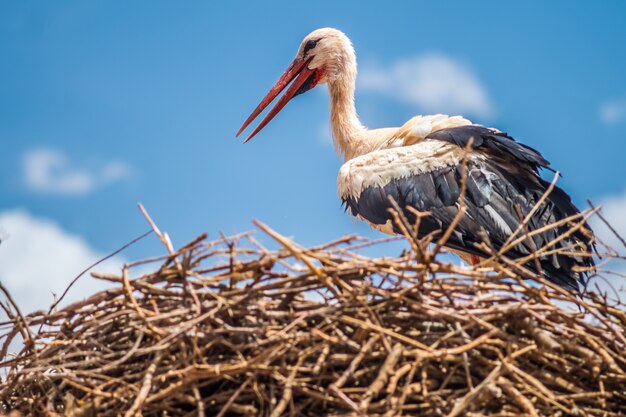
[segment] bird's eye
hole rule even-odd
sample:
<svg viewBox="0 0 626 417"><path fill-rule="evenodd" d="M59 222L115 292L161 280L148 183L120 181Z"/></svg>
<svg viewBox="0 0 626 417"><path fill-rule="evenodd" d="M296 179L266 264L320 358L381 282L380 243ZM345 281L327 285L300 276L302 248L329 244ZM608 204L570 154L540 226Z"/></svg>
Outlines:
<svg viewBox="0 0 626 417"><path fill-rule="evenodd" d="M319 39L315 40L309 40L305 45L303 50L303 54L305 54L316 46L319 41Z"/></svg>

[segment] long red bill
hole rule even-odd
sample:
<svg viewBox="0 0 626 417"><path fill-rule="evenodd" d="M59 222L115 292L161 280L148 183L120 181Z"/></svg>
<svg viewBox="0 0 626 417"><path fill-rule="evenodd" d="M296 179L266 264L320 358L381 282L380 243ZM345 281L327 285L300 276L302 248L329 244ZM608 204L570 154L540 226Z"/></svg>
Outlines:
<svg viewBox="0 0 626 417"><path fill-rule="evenodd" d="M244 143L248 141L267 125L294 96L301 92L300 89L315 71L308 68L308 65L311 59L304 60L296 58L289 66L283 74L246 120L235 136L238 137L248 126L280 93L291 82L295 79L284 94L261 122L247 138ZM313 84L310 87L305 89L313 88Z"/></svg>

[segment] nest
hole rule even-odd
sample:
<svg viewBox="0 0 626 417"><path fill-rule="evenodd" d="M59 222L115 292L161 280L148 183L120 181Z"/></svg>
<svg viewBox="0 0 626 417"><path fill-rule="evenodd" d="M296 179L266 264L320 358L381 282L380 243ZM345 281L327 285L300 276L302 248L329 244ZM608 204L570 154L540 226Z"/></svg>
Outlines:
<svg viewBox="0 0 626 417"><path fill-rule="evenodd" d="M95 278L111 281L114 287L66 307L22 316L17 309L6 306L13 320L5 325L3 354L12 338L20 334L24 341L22 352L3 361L10 369L0 388L0 412L42 416L401 416L554 416L626 416L626 315L620 304L603 293L588 291L575 296L542 280L515 262L495 255L490 263L470 268L444 262L437 254L442 248L408 234L410 249L396 258L371 258L358 254L360 248L374 244L352 236L318 247L303 248L258 222L258 227L278 244L275 250L266 249L249 233L207 242L204 235L175 251L166 235L154 229L169 250L167 256L125 266L120 276L93 274ZM153 273L131 278L135 266L149 262L160 262Z"/></svg>

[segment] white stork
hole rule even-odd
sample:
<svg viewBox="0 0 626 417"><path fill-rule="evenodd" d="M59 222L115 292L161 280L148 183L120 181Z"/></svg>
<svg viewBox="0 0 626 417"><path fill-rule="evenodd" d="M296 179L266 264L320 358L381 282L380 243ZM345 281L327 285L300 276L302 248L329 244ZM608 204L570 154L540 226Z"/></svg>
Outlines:
<svg viewBox="0 0 626 417"><path fill-rule="evenodd" d="M520 143L501 131L476 125L461 116L434 115L414 117L400 127L369 130L360 123L355 107L354 97L357 68L355 52L349 38L338 29L324 28L314 31L304 38L293 61L241 127L237 136L291 83L285 93L246 140L250 140L295 96L326 82L329 91L331 125L336 150L346 158L338 174L338 190L340 198L353 215L368 222L375 229L391 234L400 232L392 221L390 196L401 208L412 207L421 212L429 212L430 216L422 218L418 232L420 236L445 231L459 212L463 161L467 157L466 191L464 200L466 211L445 245L470 260L487 255L474 245L485 240L480 236L485 232L494 248L499 249L521 224L520 214L525 217L550 185L538 175L540 168L549 168L549 162L536 150ZM571 290L578 290L578 282L584 282L585 272L595 266L590 256L554 254L539 259L543 274L552 281ZM528 230L535 230L580 212L562 189L555 187L542 206L532 216L527 226ZM505 254L510 257L519 258L551 241L568 227L547 230L534 236L532 244L524 241ZM590 253L593 243L593 234L580 230L556 244L557 248L575 248L579 252ZM473 150L465 157L465 149L471 137ZM410 210L403 210L408 219L413 222L416 217ZM529 262L529 268L536 270L537 263Z"/></svg>

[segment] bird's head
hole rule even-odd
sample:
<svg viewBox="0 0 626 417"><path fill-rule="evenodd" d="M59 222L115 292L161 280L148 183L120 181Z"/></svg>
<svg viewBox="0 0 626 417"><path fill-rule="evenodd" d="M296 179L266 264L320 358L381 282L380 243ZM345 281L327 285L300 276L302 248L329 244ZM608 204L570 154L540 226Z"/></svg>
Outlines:
<svg viewBox="0 0 626 417"><path fill-rule="evenodd" d="M237 133L238 137L254 119L289 85L285 93L245 141L247 142L268 124L292 98L309 90L320 84L336 82L349 74L356 73L348 70L356 67L356 60L354 50L350 41L346 35L337 29L329 28L322 28L312 32L304 38L293 61L244 123Z"/></svg>

